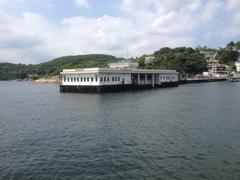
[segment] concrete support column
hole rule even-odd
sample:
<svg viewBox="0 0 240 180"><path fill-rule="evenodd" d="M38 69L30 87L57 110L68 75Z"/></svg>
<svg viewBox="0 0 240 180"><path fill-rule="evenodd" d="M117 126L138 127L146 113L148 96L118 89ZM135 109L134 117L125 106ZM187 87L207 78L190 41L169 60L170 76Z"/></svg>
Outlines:
<svg viewBox="0 0 240 180"><path fill-rule="evenodd" d="M147 85L147 74L145 74L145 85Z"/></svg>
<svg viewBox="0 0 240 180"><path fill-rule="evenodd" d="M138 74L138 84L140 84L140 74Z"/></svg>
<svg viewBox="0 0 240 180"><path fill-rule="evenodd" d="M152 87L154 87L154 82L155 84L154 80L155 82L154 76L156 75L152 74Z"/></svg>

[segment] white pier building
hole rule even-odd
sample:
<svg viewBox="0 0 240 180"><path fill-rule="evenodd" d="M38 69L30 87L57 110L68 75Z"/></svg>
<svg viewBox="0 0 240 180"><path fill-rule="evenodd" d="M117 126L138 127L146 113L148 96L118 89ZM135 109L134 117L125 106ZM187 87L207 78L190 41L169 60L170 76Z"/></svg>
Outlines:
<svg viewBox="0 0 240 180"><path fill-rule="evenodd" d="M61 73L61 83L60 88L61 92L106 92L119 91L139 89L153 88L162 87L172 87L178 85L178 73L174 70L168 70L146 69L139 69L131 67L120 65L121 68L112 64L110 65L115 68L94 68L72 69L64 69Z"/></svg>

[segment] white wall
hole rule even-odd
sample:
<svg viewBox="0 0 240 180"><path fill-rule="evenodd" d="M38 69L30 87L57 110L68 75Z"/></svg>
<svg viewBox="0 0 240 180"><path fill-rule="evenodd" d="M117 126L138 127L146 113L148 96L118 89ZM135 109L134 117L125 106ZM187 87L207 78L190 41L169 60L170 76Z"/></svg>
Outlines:
<svg viewBox="0 0 240 180"><path fill-rule="evenodd" d="M109 85L113 85L122 84L124 78L124 84L131 84L131 75L129 74L95 74L79 74L77 75L63 75L62 78L62 84L65 85L73 85L90 86ZM113 78L115 79L112 79Z"/></svg>
<svg viewBox="0 0 240 180"><path fill-rule="evenodd" d="M82 75L63 75L62 78L62 84L65 85L75 85L90 86L88 85L92 86L96 86L99 85L99 75L91 74L80 74ZM65 78L63 77L65 76Z"/></svg>
<svg viewBox="0 0 240 180"><path fill-rule="evenodd" d="M62 78L62 84L65 85L71 85L90 86L109 85L114 85L123 84L123 78L124 80L124 84L131 84L131 74L77 74L75 75L63 75ZM178 81L178 75L176 74L155 74L155 76L154 80L155 84L160 84L163 82L173 82ZM148 80L147 84L151 84L152 82L152 80ZM142 79L141 84L145 84Z"/></svg>

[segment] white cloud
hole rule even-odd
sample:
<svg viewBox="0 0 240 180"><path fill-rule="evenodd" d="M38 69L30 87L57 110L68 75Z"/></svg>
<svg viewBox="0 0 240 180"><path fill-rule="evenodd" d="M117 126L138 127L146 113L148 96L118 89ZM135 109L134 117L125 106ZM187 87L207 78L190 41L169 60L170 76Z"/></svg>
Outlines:
<svg viewBox="0 0 240 180"><path fill-rule="evenodd" d="M233 18L233 22L237 24L240 24L240 11L239 11L237 12L236 12Z"/></svg>
<svg viewBox="0 0 240 180"><path fill-rule="evenodd" d="M237 36L240 36L240 32L239 30L240 26L235 27L233 26L231 27L227 27L220 31L219 33L220 37L225 38L227 37L230 38L228 37L233 38ZM238 38L237 40L239 40Z"/></svg>
<svg viewBox="0 0 240 180"><path fill-rule="evenodd" d="M208 1L204 3L200 0L171 1L167 0L155 1L157 0L144 0L138 1L126 0L122 0L122 4L121 6L122 10L127 12L136 19L136 21L140 27L147 27L149 31L155 32L170 33L182 32L186 31L191 30L198 27L203 23L210 20L214 15L220 8L224 7L224 3L220 0L214 0Z"/></svg>
<svg viewBox="0 0 240 180"><path fill-rule="evenodd" d="M229 22L224 22L227 24L220 29L218 33L221 38L233 38L233 40L239 41L240 37L240 2L239 0L228 0L227 3L226 8L230 14L230 18L231 17L228 21ZM237 36L237 40L236 38Z"/></svg>
<svg viewBox="0 0 240 180"><path fill-rule="evenodd" d="M90 6L88 0L74 0L75 4L79 7L84 8L89 8Z"/></svg>
<svg viewBox="0 0 240 180"><path fill-rule="evenodd" d="M129 55L132 56L140 55L142 53L149 53L157 49L161 46L169 45L172 46L192 43L192 39L185 37L175 37L173 40L172 36L152 35L147 34L136 26L136 24L129 19L125 18L108 16L106 15L98 18L80 17L76 17L63 19L61 27L56 27L45 18L38 14L26 12L19 18L8 17L5 23L4 29L0 29L0 59L6 59L7 61L16 62L23 61L28 63L32 62L36 63L45 60L50 60L42 58L51 58L66 55L96 53L105 53L120 56L126 56L126 52L129 51Z"/></svg>
<svg viewBox="0 0 240 180"><path fill-rule="evenodd" d="M238 0L228 0L227 8L230 10L237 8L239 8L240 6L240 1Z"/></svg>
<svg viewBox="0 0 240 180"><path fill-rule="evenodd" d="M39 14L27 12L25 12L18 18L6 15L0 23L5 25L0 28L0 59L6 59L6 61L17 62L24 60L26 62L35 62L43 61L43 58L51 58L65 55L74 54L101 53L107 53L121 56L123 54L127 51L127 46L133 41L138 39L137 29L135 27L132 22L127 19L117 17L105 16L97 18L77 17L64 19L60 27L55 26L45 18Z"/></svg>
<svg viewBox="0 0 240 180"><path fill-rule="evenodd" d="M4 5L12 3L22 3L28 1L26 0L7 0L9 1L4 0L0 0L0 4L3 5L4 3Z"/></svg>
<svg viewBox="0 0 240 180"><path fill-rule="evenodd" d="M237 1L231 0L227 1L217 0L201 1L203 0L183 0L175 1L163 0L159 1L155 0L121 0L120 6L124 17L119 17L107 15L96 17L85 17L83 16L64 18L59 24L51 22L48 18L40 14L31 12L23 12L19 17L0 10L0 60L15 62L36 63L49 60L55 57L66 55L97 53L106 53L121 57L126 55L127 50L130 56L138 56L147 53L151 53L161 47L168 46L172 47L181 46L194 46L199 44L198 38L204 38L209 42L213 36L225 39L227 34L232 37L239 36L239 22L240 16L237 10L232 10L233 13L232 22L227 22L228 27L226 29L224 24L223 28L215 27L221 20L216 16L229 10L230 4ZM88 1L74 1L82 8L89 8ZM32 1L30 0L9 0L8 2L19 1L17 2ZM202 31L204 31L197 36L193 33ZM207 33L203 30L207 26ZM0 4L5 1L0 0Z"/></svg>
<svg viewBox="0 0 240 180"><path fill-rule="evenodd" d="M52 0L0 0L0 5L3 6L3 5L6 6L6 5L10 6L15 4L19 4L31 2L37 2L46 3L48 7L49 6L52 5L52 4L48 2Z"/></svg>
<svg viewBox="0 0 240 180"><path fill-rule="evenodd" d="M51 56L51 53L47 51L42 51L41 53L37 52L37 49L45 44L50 43L57 32L55 27L50 23L42 16L40 14L25 12L21 16L17 18L13 16L8 15L4 13L0 13L1 17L3 16L5 18L0 19L0 24L4 26L0 26L0 59L7 61L16 62L22 61L29 62L36 62L40 60L45 60L40 58L42 57ZM43 54L40 56L38 55Z"/></svg>

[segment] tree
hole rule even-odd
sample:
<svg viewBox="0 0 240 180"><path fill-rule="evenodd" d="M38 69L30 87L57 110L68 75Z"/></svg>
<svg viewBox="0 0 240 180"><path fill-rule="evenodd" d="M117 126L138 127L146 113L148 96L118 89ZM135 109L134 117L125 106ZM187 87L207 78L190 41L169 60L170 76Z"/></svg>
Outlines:
<svg viewBox="0 0 240 180"><path fill-rule="evenodd" d="M240 41L237 41L235 44L235 49L239 51L240 49Z"/></svg>
<svg viewBox="0 0 240 180"><path fill-rule="evenodd" d="M145 66L145 59L148 55L145 54L140 57L136 58L136 60L139 64L139 66L140 68Z"/></svg>
<svg viewBox="0 0 240 180"><path fill-rule="evenodd" d="M201 54L200 54L199 50L195 50L192 48L183 47L179 47L174 49L172 49L168 47L164 47L154 52L154 56L156 60L156 61L152 67L153 68L170 69L174 69L183 74L196 74L205 71L207 68L207 64L205 59L203 55Z"/></svg>
<svg viewBox="0 0 240 180"><path fill-rule="evenodd" d="M232 41L228 43L226 47L227 49L232 50L233 50L233 49L235 45L236 44Z"/></svg>
<svg viewBox="0 0 240 180"><path fill-rule="evenodd" d="M218 52L216 58L218 59L220 63L226 64L237 61L239 57L239 52L237 51L226 48L221 48Z"/></svg>

